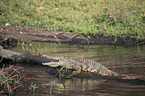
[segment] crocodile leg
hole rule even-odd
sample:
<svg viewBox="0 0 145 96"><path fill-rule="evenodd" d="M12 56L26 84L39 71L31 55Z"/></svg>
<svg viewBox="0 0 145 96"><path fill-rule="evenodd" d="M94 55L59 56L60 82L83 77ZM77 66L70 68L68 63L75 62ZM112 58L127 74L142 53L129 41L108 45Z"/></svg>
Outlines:
<svg viewBox="0 0 145 96"><path fill-rule="evenodd" d="M70 77L78 74L82 71L80 70L76 70L78 71L73 71L72 74L71 74L65 78L70 78Z"/></svg>

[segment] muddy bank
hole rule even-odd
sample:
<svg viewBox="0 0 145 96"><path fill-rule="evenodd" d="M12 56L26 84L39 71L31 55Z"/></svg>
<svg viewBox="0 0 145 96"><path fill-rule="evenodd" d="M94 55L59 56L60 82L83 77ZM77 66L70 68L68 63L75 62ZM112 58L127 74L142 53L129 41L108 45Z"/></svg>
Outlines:
<svg viewBox="0 0 145 96"><path fill-rule="evenodd" d="M32 41L49 42L65 43L69 44L84 45L106 45L104 44L111 45L119 45L127 47L136 45L137 44L145 44L145 42L143 41L138 41L132 36L133 37L128 36L124 37L123 36L113 37L106 37L102 35L81 35L75 34L71 32L64 32L60 31L56 32L52 31L49 31L43 28L39 29L39 32L35 32L33 27L28 29L29 30L24 30L21 26L22 30L20 30L15 26L11 26L13 27L5 28L1 28L0 33L1 36L7 37L16 37L18 40L23 41Z"/></svg>

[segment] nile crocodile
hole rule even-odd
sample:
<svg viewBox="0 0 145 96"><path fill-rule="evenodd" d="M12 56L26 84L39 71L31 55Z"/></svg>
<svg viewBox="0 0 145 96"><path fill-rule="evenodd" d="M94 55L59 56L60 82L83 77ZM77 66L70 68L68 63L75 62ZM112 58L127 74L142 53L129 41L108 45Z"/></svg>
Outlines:
<svg viewBox="0 0 145 96"><path fill-rule="evenodd" d="M108 68L101 64L95 61L88 59L78 59L70 58L62 56L57 56L43 55L43 57L47 57L46 58L58 60L58 62L46 62L41 64L46 65L52 67L57 67L61 66L63 68L76 70L72 72L72 74L67 76L67 78L68 78L74 75L78 74L82 71L85 71L100 74L98 75L104 76L119 77L121 77L123 79L134 79L136 78L132 76L122 75L121 75L108 69Z"/></svg>

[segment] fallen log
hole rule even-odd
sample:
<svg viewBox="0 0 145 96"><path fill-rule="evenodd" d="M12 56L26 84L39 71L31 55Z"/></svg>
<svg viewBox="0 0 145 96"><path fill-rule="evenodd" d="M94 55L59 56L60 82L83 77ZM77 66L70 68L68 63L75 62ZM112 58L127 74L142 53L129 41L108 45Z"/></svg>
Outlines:
<svg viewBox="0 0 145 96"><path fill-rule="evenodd" d="M3 60L7 61L5 60L10 61L11 61L15 63L20 63L18 62L24 63L28 62L34 64L41 64L45 62L53 62L51 61L56 62L58 61L56 60L50 59L39 56L37 56L30 54L21 53L9 50L5 49L2 48L4 47L0 46L0 64Z"/></svg>

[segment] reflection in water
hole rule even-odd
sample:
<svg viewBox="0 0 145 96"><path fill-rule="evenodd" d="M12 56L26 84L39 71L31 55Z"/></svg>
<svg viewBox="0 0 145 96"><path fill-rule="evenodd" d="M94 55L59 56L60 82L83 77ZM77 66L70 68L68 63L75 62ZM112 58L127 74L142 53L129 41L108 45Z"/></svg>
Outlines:
<svg viewBox="0 0 145 96"><path fill-rule="evenodd" d="M94 80L88 79L81 79L75 78L70 80L68 79L64 80L63 83L64 84L66 89L72 91L76 91L74 90L81 91L88 91L94 89L96 89L97 88L99 84L101 84L105 81L107 80L99 79Z"/></svg>
<svg viewBox="0 0 145 96"><path fill-rule="evenodd" d="M56 92L51 94L53 94L60 93L58 94L63 94L63 96L66 95L70 95L75 96L73 95L84 96L99 95L103 96L101 95L105 96L103 95L112 96L126 96L124 95L131 96L144 96L145 92L145 86L143 85L136 85L128 83L121 83L113 80L101 79L97 80L99 79L94 80L90 79L82 79L75 78L71 79L67 79L65 80L60 83L55 83L55 86L52 86L58 91L54 91ZM50 90L50 87L47 89Z"/></svg>
<svg viewBox="0 0 145 96"><path fill-rule="evenodd" d="M84 79L74 78L72 79L64 79L60 81L56 82L57 81L50 81L46 83L43 83L42 86L49 87L48 90L53 90L51 89L57 90L54 92L57 92L64 93L77 91L78 92L86 92L90 90L98 89L99 87L99 85L103 84L103 82L107 81L104 79L105 80L101 79L95 79L97 80L88 79Z"/></svg>
<svg viewBox="0 0 145 96"><path fill-rule="evenodd" d="M78 45L79 46L72 45L49 43L32 42L32 46L26 46L30 53L37 55L39 54L58 55L62 55L73 58L81 58L92 59L96 61L101 63L112 70L118 73L129 75L133 75L143 80L145 80L145 45L143 46L137 46L129 48L125 48L121 46L117 46L99 45L92 45L88 46L82 45L84 46ZM74 79L70 79L62 80L61 83L57 83L59 92L56 93L58 93L63 95L63 96L67 95L72 96L76 95L81 96L90 96L95 95L100 96L104 95L111 96L121 96L125 95L130 96L144 96L145 94L145 85L141 85L130 83L121 82L113 80L103 79L88 79L72 78ZM22 52L25 52L22 48L21 46L11 50ZM43 85L47 85L48 81ZM47 89L50 90L50 87Z"/></svg>

